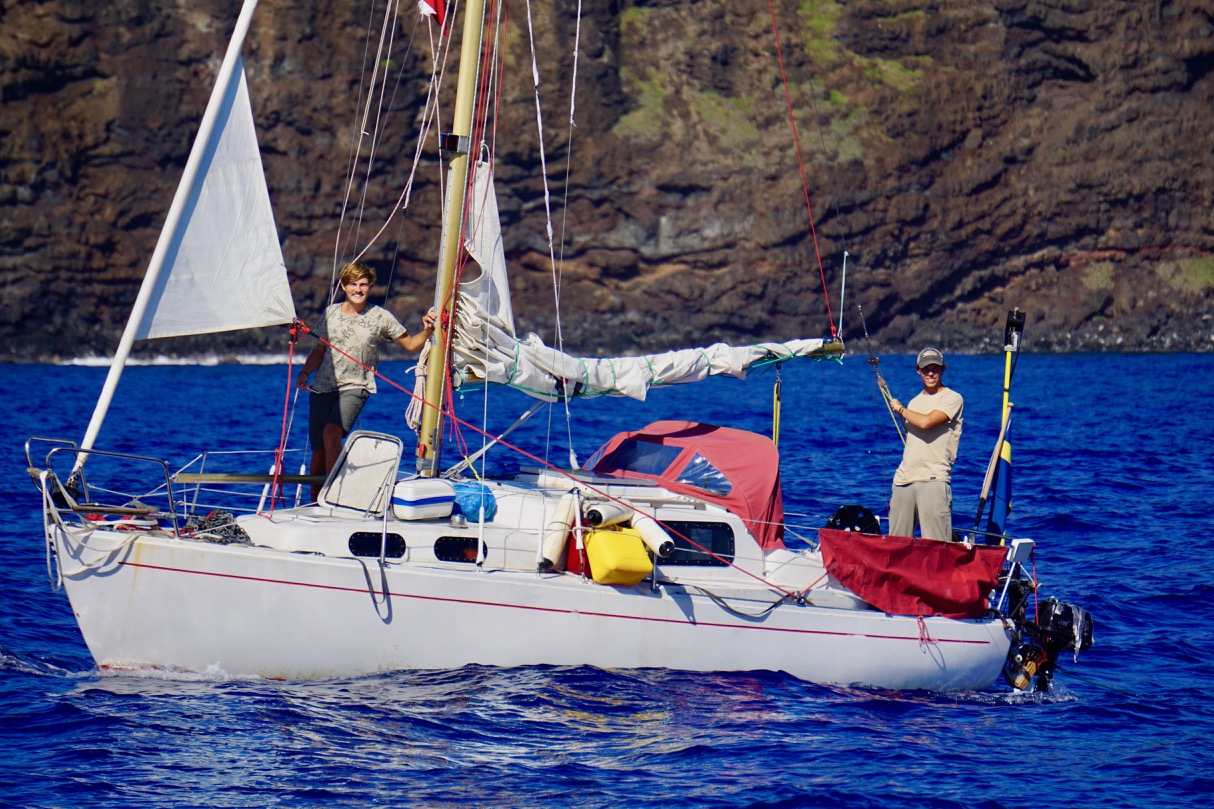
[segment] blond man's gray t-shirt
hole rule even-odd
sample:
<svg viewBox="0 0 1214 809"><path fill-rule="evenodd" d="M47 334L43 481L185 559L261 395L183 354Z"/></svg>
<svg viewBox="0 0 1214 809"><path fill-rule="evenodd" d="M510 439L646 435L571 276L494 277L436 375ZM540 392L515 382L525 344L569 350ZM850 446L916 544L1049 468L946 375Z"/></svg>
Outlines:
<svg viewBox="0 0 1214 809"><path fill-rule="evenodd" d="M372 305L359 315L347 316L342 313L342 304L333 304L326 309L324 318L314 333L332 344L327 350L314 378L313 387L318 393L361 388L371 393L376 393L375 375L362 366L375 370L379 360L379 343L393 341L408 332L391 313L381 307Z"/></svg>

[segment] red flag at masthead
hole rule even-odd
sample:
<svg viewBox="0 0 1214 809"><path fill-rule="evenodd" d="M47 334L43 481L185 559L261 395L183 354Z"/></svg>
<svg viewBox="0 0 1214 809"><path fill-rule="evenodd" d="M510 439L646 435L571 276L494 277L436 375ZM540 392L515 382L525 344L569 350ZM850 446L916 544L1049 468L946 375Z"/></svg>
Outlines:
<svg viewBox="0 0 1214 809"><path fill-rule="evenodd" d="M418 0L418 6L419 12L424 16L434 16L437 22L440 26L443 24L444 18L445 0Z"/></svg>

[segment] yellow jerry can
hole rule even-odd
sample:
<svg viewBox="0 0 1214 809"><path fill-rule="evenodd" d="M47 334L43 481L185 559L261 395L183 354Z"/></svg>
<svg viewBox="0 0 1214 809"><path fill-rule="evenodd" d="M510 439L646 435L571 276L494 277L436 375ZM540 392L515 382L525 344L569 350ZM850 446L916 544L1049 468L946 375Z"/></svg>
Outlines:
<svg viewBox="0 0 1214 809"><path fill-rule="evenodd" d="M627 527L614 527L610 529L592 530L585 534L584 545L591 571L591 576L595 583L613 585L636 585L652 572L653 565L637 530Z"/></svg>

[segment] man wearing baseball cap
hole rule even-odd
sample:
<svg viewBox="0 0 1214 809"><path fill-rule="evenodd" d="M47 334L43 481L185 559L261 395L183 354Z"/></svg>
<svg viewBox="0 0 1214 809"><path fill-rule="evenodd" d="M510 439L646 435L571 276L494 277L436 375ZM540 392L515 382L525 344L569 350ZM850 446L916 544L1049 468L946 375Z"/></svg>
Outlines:
<svg viewBox="0 0 1214 809"><path fill-rule="evenodd" d="M890 400L892 409L905 422L906 438L903 459L894 475L889 520L889 534L911 537L917 521L923 538L952 540L951 470L956 458L962 427L964 402L961 395L943 385L942 377L946 366L942 352L930 346L920 352L916 361L916 369L922 381L923 390L904 406L896 399Z"/></svg>

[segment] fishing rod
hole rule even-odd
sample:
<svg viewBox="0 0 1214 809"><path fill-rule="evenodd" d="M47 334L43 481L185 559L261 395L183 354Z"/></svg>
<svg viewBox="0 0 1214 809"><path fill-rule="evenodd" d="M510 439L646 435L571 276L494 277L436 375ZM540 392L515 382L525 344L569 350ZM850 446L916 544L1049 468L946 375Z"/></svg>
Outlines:
<svg viewBox="0 0 1214 809"><path fill-rule="evenodd" d="M867 361L873 369L878 387L885 405L890 415L900 439L905 444L905 438L902 425L892 407L893 397L879 369L880 359L872 353L872 344L867 330L866 323L863 313L862 306L858 304L857 306L861 319L863 332L869 351Z"/></svg>

